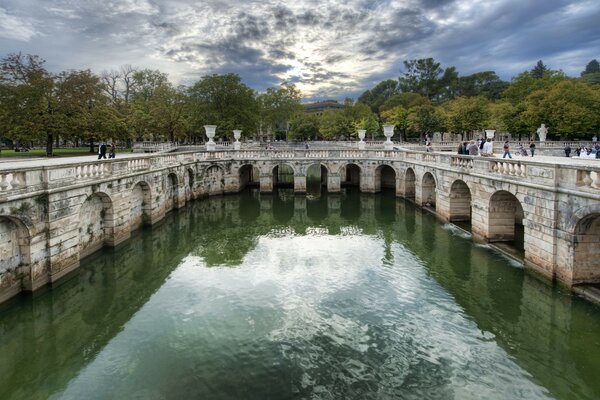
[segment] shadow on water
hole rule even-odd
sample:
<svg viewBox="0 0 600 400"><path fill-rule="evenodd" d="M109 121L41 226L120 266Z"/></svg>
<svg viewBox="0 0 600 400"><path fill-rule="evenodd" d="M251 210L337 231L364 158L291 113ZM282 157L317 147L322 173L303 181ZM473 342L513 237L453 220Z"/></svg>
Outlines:
<svg viewBox="0 0 600 400"><path fill-rule="evenodd" d="M72 278L34 298L20 298L0 313L0 399L44 399L59 391L91 361L153 295L187 255L200 256L208 266L238 266L260 239L282 223L299 233L316 224L327 226L331 235L340 232L341 227L353 225L366 234L383 238L385 264L393 266L393 245L401 245L421 260L427 272L449 295L482 332L489 332L498 344L539 383L560 399L600 399L600 316L599 308L531 276L488 247L473 244L471 240L449 231L431 215L385 191L377 195L360 194L356 188L348 187L339 194L299 197L288 189L279 189L271 195L259 195L257 189L249 189L239 195L215 197L199 201L166 217L163 223L150 229L142 229L123 246L115 250L106 249L84 260L78 273ZM302 371L288 370L280 374L284 380L300 379Z"/></svg>

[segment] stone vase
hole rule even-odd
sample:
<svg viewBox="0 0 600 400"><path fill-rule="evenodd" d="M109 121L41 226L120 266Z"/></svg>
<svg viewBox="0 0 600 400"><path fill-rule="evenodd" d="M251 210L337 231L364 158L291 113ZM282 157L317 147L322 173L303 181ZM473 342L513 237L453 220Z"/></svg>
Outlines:
<svg viewBox="0 0 600 400"><path fill-rule="evenodd" d="M240 130L233 130L234 138L235 139L234 146L234 150L240 150L241 148L241 143L239 140L241 136L242 131Z"/></svg>
<svg viewBox="0 0 600 400"><path fill-rule="evenodd" d="M364 150L366 146L365 142L363 141L365 137L366 133L366 130L358 130L358 136L360 140L358 143L358 149L360 150Z"/></svg>
<svg viewBox="0 0 600 400"><path fill-rule="evenodd" d="M216 144L213 140L217 126L215 125L206 125L204 126L206 133L206 135L209 140L206 145L207 152L208 151L215 151L216 149Z"/></svg>
<svg viewBox="0 0 600 400"><path fill-rule="evenodd" d="M384 150L393 150L393 142L391 141L391 137L392 137L394 133L394 129L395 125L383 125L384 133L385 138L386 136L386 140L384 143Z"/></svg>
<svg viewBox="0 0 600 400"><path fill-rule="evenodd" d="M485 130L486 135L486 139L492 139L493 141L495 134L496 130Z"/></svg>

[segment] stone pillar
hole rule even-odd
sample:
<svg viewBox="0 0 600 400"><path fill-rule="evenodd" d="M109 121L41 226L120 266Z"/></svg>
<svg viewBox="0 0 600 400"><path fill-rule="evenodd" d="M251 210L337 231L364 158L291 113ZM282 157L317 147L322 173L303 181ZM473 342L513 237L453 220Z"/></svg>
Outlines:
<svg viewBox="0 0 600 400"><path fill-rule="evenodd" d="M327 191L330 193L339 193L341 190L341 179L339 174L337 174L329 173L327 177Z"/></svg>
<svg viewBox="0 0 600 400"><path fill-rule="evenodd" d="M259 179L260 181L260 192L263 193L272 193L273 191L273 178L272 174L262 174L262 172Z"/></svg>
<svg viewBox="0 0 600 400"><path fill-rule="evenodd" d="M294 193L298 193L303 194L301 193L306 193L306 176L304 175L294 175Z"/></svg>

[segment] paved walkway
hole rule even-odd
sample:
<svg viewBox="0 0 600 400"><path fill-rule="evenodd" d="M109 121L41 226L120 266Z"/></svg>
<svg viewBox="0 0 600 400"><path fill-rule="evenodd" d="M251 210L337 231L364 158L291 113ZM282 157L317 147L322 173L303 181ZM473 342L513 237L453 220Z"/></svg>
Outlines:
<svg viewBox="0 0 600 400"><path fill-rule="evenodd" d="M14 168L25 169L44 166L70 165L97 160L97 154L84 156L45 158L42 157L38 158L0 158L0 169ZM595 167L600 167L600 159L573 158L549 156L538 156L532 157L513 155L513 160L531 161L544 163L546 164L575 165ZM116 160L146 156L156 155L159 153L118 153ZM496 154L493 159L502 159L501 155ZM437 153L450 154L447 152L435 152ZM171 154L178 154L176 153L168 153Z"/></svg>

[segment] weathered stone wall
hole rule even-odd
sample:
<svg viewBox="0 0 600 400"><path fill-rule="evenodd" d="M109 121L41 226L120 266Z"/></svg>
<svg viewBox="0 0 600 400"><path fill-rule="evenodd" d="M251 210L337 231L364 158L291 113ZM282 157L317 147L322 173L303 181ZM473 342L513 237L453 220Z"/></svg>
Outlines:
<svg viewBox="0 0 600 400"><path fill-rule="evenodd" d="M244 151L143 156L138 159L110 161L34 169L30 171L0 171L0 302L22 290L34 290L49 282L54 282L79 266L80 259L105 246L116 246L129 238L132 231L143 225L157 223L171 210L183 207L188 201L206 196L237 192L249 183L250 177L260 184L260 192L271 193L276 182L273 175L276 166L287 165L293 170L293 186L296 193L305 193L307 168L316 165L327 173L323 180L329 192L339 192L342 184L359 186L361 191L375 193L386 187L395 187L397 195L434 208L441 217L450 221L471 221L473 236L489 241L510 240L515 236L515 224L523 224L526 264L545 275L568 284L600 281L600 257L598 253L600 202L600 168L569 167L544 164L534 161L487 159L438 153L334 150L299 151ZM301 196L294 199L295 213L307 206Z"/></svg>

